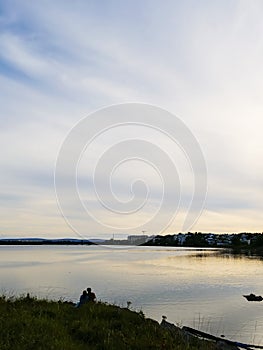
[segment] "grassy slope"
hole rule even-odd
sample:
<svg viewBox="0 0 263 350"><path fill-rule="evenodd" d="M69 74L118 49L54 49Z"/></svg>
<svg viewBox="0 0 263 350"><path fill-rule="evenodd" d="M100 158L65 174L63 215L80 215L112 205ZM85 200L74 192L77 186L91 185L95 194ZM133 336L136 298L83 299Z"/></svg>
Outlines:
<svg viewBox="0 0 263 350"><path fill-rule="evenodd" d="M182 334L171 334L169 331L162 329L156 321L145 319L143 314L114 306L101 303L84 305L80 308L76 308L72 305L60 302L43 300L37 300L34 298L24 298L8 299L4 297L0 297L0 350L6 350L10 349L15 350L47 350L51 349L62 350L82 350L86 349L109 350L136 349L140 350L145 349L179 349L177 350L197 349L204 350L213 349L213 345L199 341L189 344Z"/></svg>

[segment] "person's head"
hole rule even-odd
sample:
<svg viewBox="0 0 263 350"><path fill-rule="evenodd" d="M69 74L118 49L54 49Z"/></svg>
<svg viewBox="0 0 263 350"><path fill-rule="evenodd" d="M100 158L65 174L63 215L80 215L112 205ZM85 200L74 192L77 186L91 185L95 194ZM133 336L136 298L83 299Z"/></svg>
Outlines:
<svg viewBox="0 0 263 350"><path fill-rule="evenodd" d="M87 291L85 289L83 292L83 295L87 295Z"/></svg>
<svg viewBox="0 0 263 350"><path fill-rule="evenodd" d="M90 293L91 292L91 288L87 288L87 292Z"/></svg>

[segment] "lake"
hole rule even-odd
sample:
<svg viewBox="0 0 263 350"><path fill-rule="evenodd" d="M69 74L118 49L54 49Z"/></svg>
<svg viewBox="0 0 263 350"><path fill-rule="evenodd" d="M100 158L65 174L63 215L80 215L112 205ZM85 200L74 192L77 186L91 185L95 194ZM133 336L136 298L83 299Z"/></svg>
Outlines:
<svg viewBox="0 0 263 350"><path fill-rule="evenodd" d="M132 301L131 308L135 310L142 310L146 316L161 321L162 315L166 315L169 322L196 328L219 336L223 334L228 339L263 345L263 302L249 302L241 295L252 293L262 295L263 261L258 258L234 256L229 254L222 254L215 250L206 249L163 247L132 247L80 246L0 246L0 292L9 296L30 293L36 296L54 299L62 298L68 300L77 301L83 289L90 286L95 292L99 300L116 304L122 306L126 306L128 301Z"/></svg>

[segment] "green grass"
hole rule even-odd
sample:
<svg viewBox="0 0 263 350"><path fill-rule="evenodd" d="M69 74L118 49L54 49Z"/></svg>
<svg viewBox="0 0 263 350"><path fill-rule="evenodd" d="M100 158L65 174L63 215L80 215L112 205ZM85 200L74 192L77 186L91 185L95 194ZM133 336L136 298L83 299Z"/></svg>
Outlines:
<svg viewBox="0 0 263 350"><path fill-rule="evenodd" d="M145 318L142 312L137 312L111 305L107 305L103 303L89 304L76 308L71 304L58 301L40 300L24 297L16 298L1 296L0 301L0 350L52 350L82 350L87 349L106 350L139 349L192 350L205 350L214 349L213 344L198 340L189 341L181 332L172 333L162 328L156 321Z"/></svg>

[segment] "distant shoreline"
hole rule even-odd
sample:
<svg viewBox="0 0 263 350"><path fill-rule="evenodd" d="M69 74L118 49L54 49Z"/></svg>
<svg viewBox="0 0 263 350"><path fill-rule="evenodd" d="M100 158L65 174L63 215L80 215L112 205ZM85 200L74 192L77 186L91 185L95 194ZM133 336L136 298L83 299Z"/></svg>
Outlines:
<svg viewBox="0 0 263 350"><path fill-rule="evenodd" d="M54 239L56 240L50 239L0 239L0 245L94 245L99 244L88 240L62 239Z"/></svg>
<svg viewBox="0 0 263 350"><path fill-rule="evenodd" d="M120 240L111 239L107 240L91 238L92 239L66 238L47 239L34 237L32 238L0 238L0 246L41 246L45 245L54 246L88 246L92 245L113 246L141 246L158 247L200 248L198 249L209 248L213 249L218 248L230 250L232 254L253 255L263 256L263 233L251 233L223 234L219 235L211 233L207 234L199 232L193 233L189 232L186 234L177 234L160 236L160 235L148 237L149 236L129 236L128 239ZM138 240L134 239L138 237Z"/></svg>

